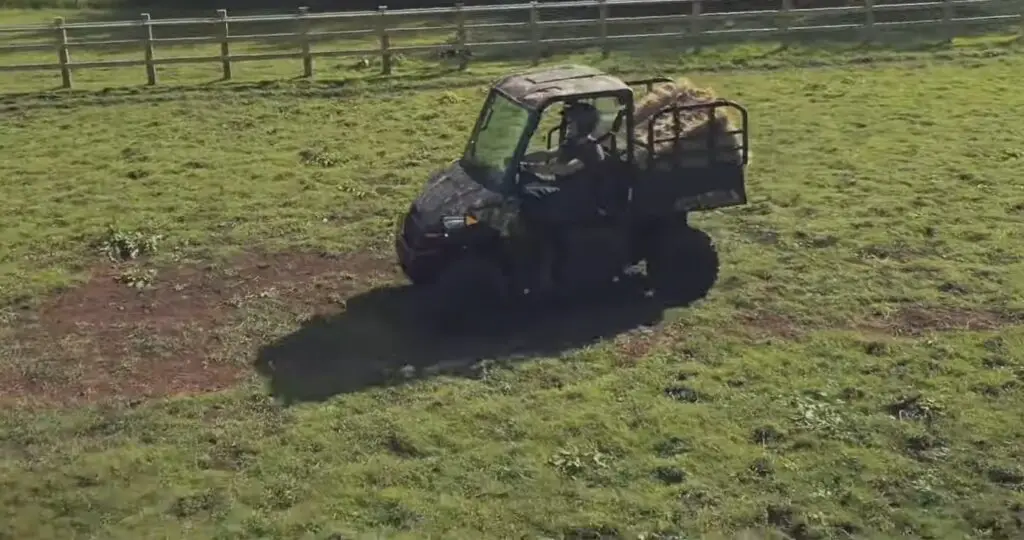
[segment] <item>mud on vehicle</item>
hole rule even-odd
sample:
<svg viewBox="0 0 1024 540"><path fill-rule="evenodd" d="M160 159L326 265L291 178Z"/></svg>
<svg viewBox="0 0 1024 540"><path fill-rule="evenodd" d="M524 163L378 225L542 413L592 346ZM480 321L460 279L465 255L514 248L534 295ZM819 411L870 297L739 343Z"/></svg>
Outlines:
<svg viewBox="0 0 1024 540"><path fill-rule="evenodd" d="M669 305L683 304L706 294L717 278L717 254L709 235L688 225L688 213L746 204L744 169L748 161L747 111L736 102L694 94L664 78L626 82L590 67L572 65L524 72L502 78L491 88L461 157L433 175L400 221L395 248L401 269L419 291L427 316L439 321L452 321L492 311L495 305L528 296L589 294L614 282L628 270L645 262L647 279L655 297ZM569 119L556 113L580 103L589 103L600 111L600 123L590 136L603 149L605 157L599 167L588 167L563 177L547 178L525 159L534 148L554 149L566 142ZM647 88L642 100L635 102L635 87Z"/></svg>

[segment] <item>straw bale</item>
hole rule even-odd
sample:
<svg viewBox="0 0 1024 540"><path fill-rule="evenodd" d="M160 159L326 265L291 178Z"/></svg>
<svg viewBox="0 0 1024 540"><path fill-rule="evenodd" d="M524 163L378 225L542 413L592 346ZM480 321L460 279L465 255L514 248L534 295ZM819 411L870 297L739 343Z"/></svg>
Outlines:
<svg viewBox="0 0 1024 540"><path fill-rule="evenodd" d="M710 153L695 151L709 148L712 138L716 149L718 162L740 163L742 158L739 148L742 144L741 135L728 133L737 129L739 122L730 116L731 109L717 108L712 120L706 108L679 112L681 137L674 139L675 127L674 114L666 114L658 118L654 126L655 148L655 162L667 167L700 167L708 165ZM635 114L636 161L641 166L646 166L648 147L648 126L656 113L676 104L684 105L714 101L717 97L711 89L698 87L686 78L682 78L672 83L665 83L654 88L636 104Z"/></svg>

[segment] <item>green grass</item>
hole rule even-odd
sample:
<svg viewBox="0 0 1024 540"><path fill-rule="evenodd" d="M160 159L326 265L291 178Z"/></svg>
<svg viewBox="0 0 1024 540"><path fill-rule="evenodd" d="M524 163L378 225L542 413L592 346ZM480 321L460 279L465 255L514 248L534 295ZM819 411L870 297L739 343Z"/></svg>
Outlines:
<svg viewBox="0 0 1024 540"><path fill-rule="evenodd" d="M754 160L749 172L751 205L694 218L718 243L723 263L720 281L707 300L646 327L626 309L576 315L526 343L442 343L405 337L381 314L392 301L387 271L342 254L309 277L299 265L283 268L297 250L338 254L362 251L389 257L393 222L429 173L460 152L491 77L522 62L479 63L466 72L431 77L437 66L411 60L394 80L353 73L348 81L208 85L199 71L158 89L137 89L143 69L97 73L85 88L130 87L116 91L10 95L3 100L0 291L0 380L36 383L45 397L111 387L102 376L122 379L123 397L81 395L87 405L63 406L10 391L0 421L0 538L329 538L331 534L423 538L571 537L573 529L615 529L625 536L732 534L748 529L800 538L1017 538L1024 530L1024 266L1019 249L1024 231L1022 93L1018 91L1024 60L1017 47L983 40L930 51L846 50L825 53L796 48L758 59L771 45L713 49L693 58L678 52L640 63L629 51L604 60L588 52L570 58L624 72L682 74L750 107ZM240 382L221 392L146 400L131 381L153 384L188 360L198 383L229 371L243 374ZM111 223L122 232L161 236L154 253L124 273L99 248L123 245L107 235ZM92 282L112 294L46 311L55 289L86 280L89 269L115 273L126 283ZM170 292L192 267L226 285L198 290L226 302L215 308L179 303ZM133 311L138 320L118 320L118 306L135 303L130 284L156 285L154 315ZM613 326L615 337L557 339L563 326ZM286 78L299 68L285 61L241 78ZM4 76L0 87L18 91L47 88L39 79ZM405 385L392 383L407 364L419 374ZM711 71L722 62L771 70ZM281 264L283 277L267 278L265 265ZM92 319L52 323L61 314ZM475 359L470 378L458 366Z"/></svg>

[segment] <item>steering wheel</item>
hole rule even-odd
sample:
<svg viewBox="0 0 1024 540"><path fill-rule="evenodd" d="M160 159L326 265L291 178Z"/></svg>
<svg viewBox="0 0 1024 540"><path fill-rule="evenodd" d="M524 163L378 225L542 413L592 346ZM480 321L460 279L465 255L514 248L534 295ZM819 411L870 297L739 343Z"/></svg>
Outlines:
<svg viewBox="0 0 1024 540"><path fill-rule="evenodd" d="M529 154L522 156L525 158L519 162L519 166L521 170L534 174L538 174L535 168L541 167L551 162L554 158L551 156L538 156L541 158L537 160L528 160Z"/></svg>

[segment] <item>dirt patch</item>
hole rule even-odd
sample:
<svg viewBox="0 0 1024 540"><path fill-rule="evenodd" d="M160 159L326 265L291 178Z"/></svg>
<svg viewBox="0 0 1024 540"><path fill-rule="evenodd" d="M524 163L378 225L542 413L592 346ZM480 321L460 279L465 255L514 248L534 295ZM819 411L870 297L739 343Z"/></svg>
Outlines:
<svg viewBox="0 0 1024 540"><path fill-rule="evenodd" d="M328 383L323 360L363 368L376 358L382 366L409 355L443 362L455 357L489 358L500 354L522 336L500 342L501 347L475 344L427 349L436 339L413 345L392 343L382 321L383 306L397 304L395 291L381 291L376 295L360 294L378 285L401 280L391 258L367 254L332 256L309 253L273 254L248 254L217 264L156 268L156 274L128 272L146 283L125 279L128 266L100 266L82 286L70 288L45 301L36 312L22 314L12 329L0 329L4 346L0 348L0 403L33 401L45 404L67 404L116 399L136 400L169 395L219 390L256 375L250 362L266 344L285 339L263 355L274 360L277 370L271 376L279 386L309 387ZM992 329L1024 322L1024 313L1005 310L969 310L946 307L908 306L887 316L816 323L765 310L737 311L734 324L719 330L755 338L793 338L814 330L840 328L899 335L915 335L935 331ZM542 325L546 330L521 339L552 354L574 344L588 343L615 335L620 366L626 367L666 342L685 341L682 328L656 326L656 318L644 308L587 309L605 314L572 333L558 324ZM352 385L357 369L335 366L337 387ZM293 331L297 321L303 321L301 331ZM289 368L300 375L288 379ZM555 319L577 321L572 316Z"/></svg>
<svg viewBox="0 0 1024 540"><path fill-rule="evenodd" d="M334 256L306 253L282 253L274 254L247 254L221 264L159 269L150 283L140 289L124 283L125 267L98 267L84 284L63 291L47 301L14 330L6 361L0 361L0 401L14 400L64 404L113 398L135 399L224 389L252 373L246 361L216 360L220 341L218 331L228 324L245 300L270 295L303 311L337 309L346 296L376 280L397 278L390 260L366 254Z"/></svg>
<svg viewBox="0 0 1024 540"><path fill-rule="evenodd" d="M660 333L656 332L652 328L644 326L636 330L628 332L616 337L615 344L617 353L616 358L616 363L618 367L630 367L634 365L642 358L648 354L660 341L663 336L664 331Z"/></svg>
<svg viewBox="0 0 1024 540"><path fill-rule="evenodd" d="M955 308L939 306L918 306L904 307L884 317L874 317L817 323L793 320L783 314L763 311L744 311L737 313L736 320L742 323L738 330L742 334L754 337L776 337L791 338L798 337L808 332L838 328L898 336L915 336L932 332L993 330L1013 325L1024 324L1024 312L1008 310Z"/></svg>
<svg viewBox="0 0 1024 540"><path fill-rule="evenodd" d="M1024 313L1004 310L991 309L987 310L931 306L908 306L899 310L892 316L884 319L868 321L865 325L868 329L887 331L899 335L919 335L924 333L940 331L973 331L994 330L1006 326L1024 323Z"/></svg>

